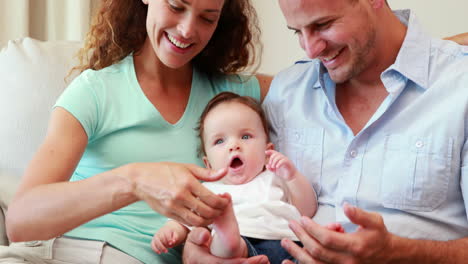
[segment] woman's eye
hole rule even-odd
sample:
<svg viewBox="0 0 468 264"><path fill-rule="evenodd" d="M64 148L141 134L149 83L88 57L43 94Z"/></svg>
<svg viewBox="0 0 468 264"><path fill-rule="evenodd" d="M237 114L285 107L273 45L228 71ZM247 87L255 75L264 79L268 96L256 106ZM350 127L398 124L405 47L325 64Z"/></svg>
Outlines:
<svg viewBox="0 0 468 264"><path fill-rule="evenodd" d="M210 24L214 24L215 22L215 20L204 17L202 17L202 20L207 23Z"/></svg>
<svg viewBox="0 0 468 264"><path fill-rule="evenodd" d="M222 143L225 141L222 139L218 139L215 141L215 145L217 145Z"/></svg>
<svg viewBox="0 0 468 264"><path fill-rule="evenodd" d="M244 135L243 134L242 139L249 139L252 137L249 135Z"/></svg>
<svg viewBox="0 0 468 264"><path fill-rule="evenodd" d="M176 12L180 12L184 10L182 9L184 8L180 7L170 4L170 8L174 11Z"/></svg>

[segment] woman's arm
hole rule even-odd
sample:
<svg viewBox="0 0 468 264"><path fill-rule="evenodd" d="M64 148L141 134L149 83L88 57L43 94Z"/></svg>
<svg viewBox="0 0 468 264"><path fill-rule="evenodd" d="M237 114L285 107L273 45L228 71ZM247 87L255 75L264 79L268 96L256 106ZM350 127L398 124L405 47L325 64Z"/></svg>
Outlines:
<svg viewBox="0 0 468 264"><path fill-rule="evenodd" d="M461 45L468 45L468 31L467 33L463 33L449 37L444 38L444 39L453 41Z"/></svg>
<svg viewBox="0 0 468 264"><path fill-rule="evenodd" d="M94 218L129 204L137 200L136 196L132 194L132 185L121 177L112 177L112 173L106 173L98 177L92 177L82 181L68 182L87 145L87 135L79 122L69 113L61 108L56 108L52 114L45 141L41 146L26 170L18 190L8 210L6 222L9 237L12 241L43 240L57 236Z"/></svg>
<svg viewBox="0 0 468 264"><path fill-rule="evenodd" d="M9 208L6 219L8 236L12 241L45 240L62 234L90 220L123 207L139 200L144 200L156 211L181 222L192 225L206 225L212 222L213 218L221 214L228 201L212 193L199 183L197 179L216 180L224 175L226 171L215 174L209 170L190 165L171 163L139 163L129 164L94 176L84 180L72 182L68 181L76 167L87 145L87 135L77 119L64 109L57 107L52 114L46 138L26 170L19 188Z"/></svg>
<svg viewBox="0 0 468 264"><path fill-rule="evenodd" d="M273 76L262 74L257 74L256 76L259 82L261 93L261 101L263 101L267 94L271 83L273 78Z"/></svg>

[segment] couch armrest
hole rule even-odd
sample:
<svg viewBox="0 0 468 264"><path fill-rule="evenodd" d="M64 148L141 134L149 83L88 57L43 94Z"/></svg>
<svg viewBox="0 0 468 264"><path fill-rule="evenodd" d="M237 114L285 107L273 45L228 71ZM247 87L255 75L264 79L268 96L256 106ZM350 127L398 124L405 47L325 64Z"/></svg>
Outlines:
<svg viewBox="0 0 468 264"><path fill-rule="evenodd" d="M5 246L9 245L9 241L7 236L6 233L5 219L5 215L6 211L4 211L4 208L0 208L0 246Z"/></svg>
<svg viewBox="0 0 468 264"><path fill-rule="evenodd" d="M9 244L8 241L6 234L5 225L5 221L3 208L0 208L0 246L4 245L8 245Z"/></svg>
<svg viewBox="0 0 468 264"><path fill-rule="evenodd" d="M8 205L11 201L20 181L20 177L16 174L12 173L7 173L0 171L0 245L8 245L9 241L6 234L5 221L6 212Z"/></svg>

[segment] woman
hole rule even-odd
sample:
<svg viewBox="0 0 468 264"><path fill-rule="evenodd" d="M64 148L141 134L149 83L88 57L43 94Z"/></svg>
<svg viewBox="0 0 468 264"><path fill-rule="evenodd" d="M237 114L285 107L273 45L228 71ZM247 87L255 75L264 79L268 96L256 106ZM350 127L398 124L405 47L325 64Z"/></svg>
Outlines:
<svg viewBox="0 0 468 264"><path fill-rule="evenodd" d="M203 165L196 155L198 144L194 128L205 105L213 96L222 91L231 91L259 98L266 93L271 78L264 76L246 78L236 74L254 63L253 42L258 39L255 13L249 0L104 0L80 54L82 64L76 68L82 72L65 91L55 105L45 140L29 165L7 215L7 231L11 241L51 240L44 242L50 250L42 255L25 253L22 257L34 263L53 263L44 261L52 254L61 263L117 263L137 263L180 262L180 255L175 251L159 256L152 251L150 245L152 236L165 221L166 216L190 225L207 225L222 212L228 201L215 195L203 187L198 180L217 180L225 174L225 170L213 172L193 164ZM25 245L20 243L9 248L25 252ZM97 262L90 261L97 257Z"/></svg>

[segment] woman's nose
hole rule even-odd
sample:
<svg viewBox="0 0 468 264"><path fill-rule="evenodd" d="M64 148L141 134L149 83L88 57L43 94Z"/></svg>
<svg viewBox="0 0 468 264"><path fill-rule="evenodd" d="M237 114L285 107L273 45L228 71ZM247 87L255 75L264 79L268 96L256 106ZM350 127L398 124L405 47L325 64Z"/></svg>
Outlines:
<svg viewBox="0 0 468 264"><path fill-rule="evenodd" d="M182 21L178 24L177 29L182 37L188 39L191 37L195 28L195 23L194 19L192 15L188 15L184 17Z"/></svg>

